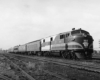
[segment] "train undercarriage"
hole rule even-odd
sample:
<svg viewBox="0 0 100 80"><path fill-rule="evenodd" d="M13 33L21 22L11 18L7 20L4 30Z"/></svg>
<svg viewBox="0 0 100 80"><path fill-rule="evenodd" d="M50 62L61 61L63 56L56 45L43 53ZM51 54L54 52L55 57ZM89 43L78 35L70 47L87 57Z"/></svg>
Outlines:
<svg viewBox="0 0 100 80"><path fill-rule="evenodd" d="M91 59L92 57L92 50L88 52L82 51L83 50L79 51L71 50L66 50L68 51L62 50L64 51L41 51L29 52L25 52L25 54L30 55L44 56L57 55L62 57L66 59Z"/></svg>

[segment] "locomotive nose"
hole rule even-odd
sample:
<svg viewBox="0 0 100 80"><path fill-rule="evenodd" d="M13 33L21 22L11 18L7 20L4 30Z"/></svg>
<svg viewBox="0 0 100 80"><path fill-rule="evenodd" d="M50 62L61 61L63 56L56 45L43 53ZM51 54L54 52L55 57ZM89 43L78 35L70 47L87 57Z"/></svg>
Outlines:
<svg viewBox="0 0 100 80"><path fill-rule="evenodd" d="M89 43L87 39L84 39L83 42L84 48L88 48Z"/></svg>

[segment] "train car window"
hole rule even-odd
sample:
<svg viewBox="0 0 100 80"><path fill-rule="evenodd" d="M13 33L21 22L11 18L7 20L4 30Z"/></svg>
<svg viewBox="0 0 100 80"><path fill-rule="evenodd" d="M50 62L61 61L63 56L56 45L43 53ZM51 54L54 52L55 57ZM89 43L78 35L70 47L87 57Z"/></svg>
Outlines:
<svg viewBox="0 0 100 80"><path fill-rule="evenodd" d="M65 36L66 35L60 35L60 39L63 39Z"/></svg>
<svg viewBox="0 0 100 80"><path fill-rule="evenodd" d="M42 41L45 42L45 39Z"/></svg>
<svg viewBox="0 0 100 80"><path fill-rule="evenodd" d="M50 41L53 41L53 38L51 36Z"/></svg>
<svg viewBox="0 0 100 80"><path fill-rule="evenodd" d="M69 35L69 33L67 33L66 36L67 38Z"/></svg>

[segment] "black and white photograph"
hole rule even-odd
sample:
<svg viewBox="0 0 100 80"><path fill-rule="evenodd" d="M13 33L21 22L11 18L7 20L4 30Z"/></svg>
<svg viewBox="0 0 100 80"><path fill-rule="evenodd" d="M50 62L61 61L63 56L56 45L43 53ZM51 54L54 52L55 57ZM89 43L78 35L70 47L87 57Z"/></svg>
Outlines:
<svg viewBox="0 0 100 80"><path fill-rule="evenodd" d="M98 0L0 0L0 80L100 80L100 1Z"/></svg>

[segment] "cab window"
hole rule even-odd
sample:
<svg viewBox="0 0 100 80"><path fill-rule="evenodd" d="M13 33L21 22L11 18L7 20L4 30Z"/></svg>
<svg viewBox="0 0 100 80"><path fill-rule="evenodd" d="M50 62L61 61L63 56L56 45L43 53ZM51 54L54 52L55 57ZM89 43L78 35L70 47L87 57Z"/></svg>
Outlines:
<svg viewBox="0 0 100 80"><path fill-rule="evenodd" d="M88 32L84 30L78 29L80 30L75 30L71 32L72 35L81 34L89 35L89 32Z"/></svg>
<svg viewBox="0 0 100 80"><path fill-rule="evenodd" d="M66 36L67 38L69 35L69 33L67 33Z"/></svg>
<svg viewBox="0 0 100 80"><path fill-rule="evenodd" d="M81 33L86 34L86 35L89 34L87 31L81 30Z"/></svg>
<svg viewBox="0 0 100 80"><path fill-rule="evenodd" d="M60 35L60 39L64 39L65 35Z"/></svg>
<svg viewBox="0 0 100 80"><path fill-rule="evenodd" d="M80 30L75 30L70 33L73 35L80 34Z"/></svg>
<svg viewBox="0 0 100 80"><path fill-rule="evenodd" d="M51 36L50 41L53 41L53 38Z"/></svg>

